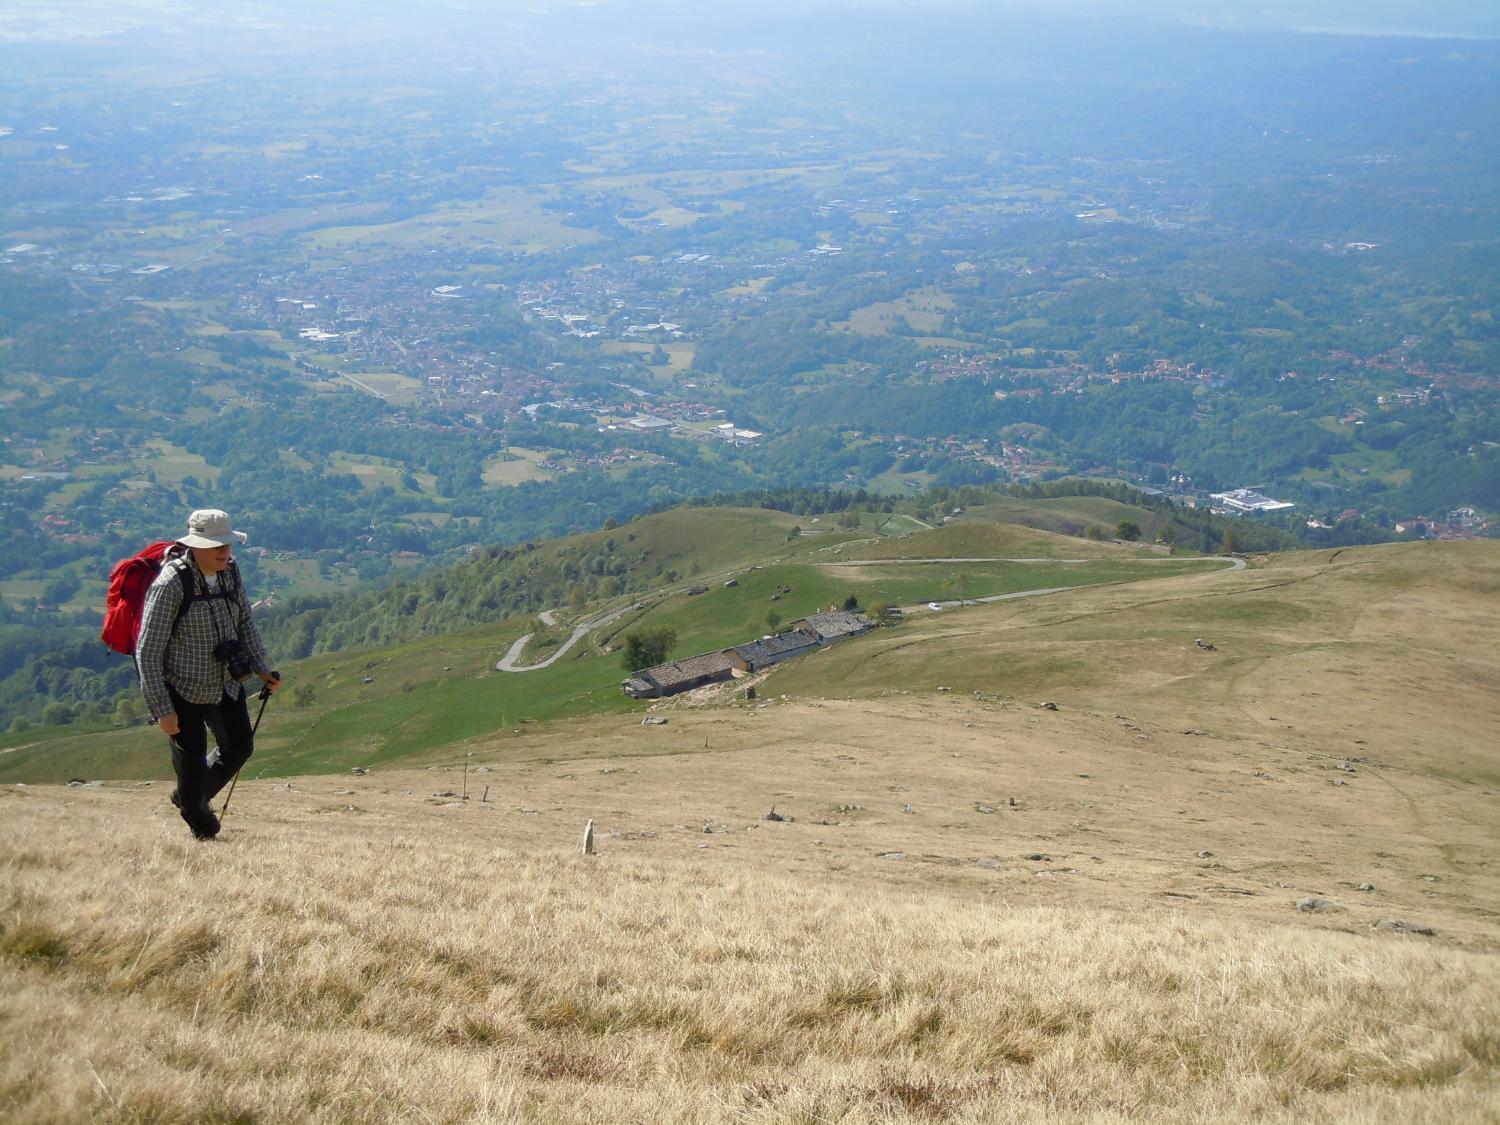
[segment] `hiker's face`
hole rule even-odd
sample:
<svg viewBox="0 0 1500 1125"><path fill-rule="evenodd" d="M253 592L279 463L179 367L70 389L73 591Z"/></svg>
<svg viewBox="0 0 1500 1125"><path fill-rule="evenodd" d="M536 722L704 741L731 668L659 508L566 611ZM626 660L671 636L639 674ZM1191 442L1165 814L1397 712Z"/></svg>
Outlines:
<svg viewBox="0 0 1500 1125"><path fill-rule="evenodd" d="M202 573L207 574L218 574L227 568L231 555L231 548L226 545L217 547L199 548L190 548L195 562Z"/></svg>

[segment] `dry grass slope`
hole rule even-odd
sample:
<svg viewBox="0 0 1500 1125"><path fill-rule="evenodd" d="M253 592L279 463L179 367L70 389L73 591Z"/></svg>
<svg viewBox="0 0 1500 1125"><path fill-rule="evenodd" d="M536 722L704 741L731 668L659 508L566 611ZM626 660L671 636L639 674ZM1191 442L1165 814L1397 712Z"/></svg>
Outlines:
<svg viewBox="0 0 1500 1125"><path fill-rule="evenodd" d="M1266 560L1255 569L950 613L818 655L765 681L760 705L660 706L664 727L616 715L556 724L476 745L464 801L462 766L241 784L219 842L193 844L155 784L0 788L0 1119L34 1122L466 1122L1495 1121L1500 1100L1500 818L1496 818L1497 694L1500 559L1492 549L1394 549ZM950 656L909 664L907 686L858 688L843 663L863 643L865 671L923 648ZM1001 685L1006 670L1049 659L1056 713ZM974 666L987 678L978 696L924 683ZM576 854L584 819L596 819L600 855ZM1432 928L1432 937L1390 930L1391 918ZM1294 903L1316 895L1332 909L1301 913ZM1211 654L1191 644L1199 627L1217 643Z"/></svg>

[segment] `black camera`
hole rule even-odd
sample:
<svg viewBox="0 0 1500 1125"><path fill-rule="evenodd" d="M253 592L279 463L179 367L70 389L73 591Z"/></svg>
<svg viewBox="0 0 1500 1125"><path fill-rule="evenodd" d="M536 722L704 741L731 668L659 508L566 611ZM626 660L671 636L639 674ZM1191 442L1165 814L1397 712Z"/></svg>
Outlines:
<svg viewBox="0 0 1500 1125"><path fill-rule="evenodd" d="M244 650L242 642L237 638L229 638L220 641L213 649L213 656L227 665L230 676L237 680L244 680L254 674L253 664Z"/></svg>

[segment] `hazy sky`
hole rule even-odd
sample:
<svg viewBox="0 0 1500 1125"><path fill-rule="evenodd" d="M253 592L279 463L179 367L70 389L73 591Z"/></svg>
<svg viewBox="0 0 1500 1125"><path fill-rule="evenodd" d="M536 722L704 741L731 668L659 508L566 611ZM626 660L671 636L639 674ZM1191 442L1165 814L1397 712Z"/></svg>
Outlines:
<svg viewBox="0 0 1500 1125"><path fill-rule="evenodd" d="M1120 16L1144 16L1205 25L1257 29L1333 30L1349 33L1400 33L1492 36L1500 33L1500 4L1489 0L1276 0L1051 0L1047 7L1068 7Z"/></svg>
<svg viewBox="0 0 1500 1125"><path fill-rule="evenodd" d="M715 7L760 11L769 23L776 13L804 13L813 8L852 9L876 7L935 17L943 8L1020 9L1100 22L1151 21L1250 31L1289 30L1316 32L1500 38L1500 0L755 0L554 0L54 0L0 0L0 40L72 38L148 26L213 23L252 26L261 20L321 22L324 16L343 22L377 12L394 21L421 20L425 10L539 12L607 6L619 14L632 8L677 9L702 16Z"/></svg>

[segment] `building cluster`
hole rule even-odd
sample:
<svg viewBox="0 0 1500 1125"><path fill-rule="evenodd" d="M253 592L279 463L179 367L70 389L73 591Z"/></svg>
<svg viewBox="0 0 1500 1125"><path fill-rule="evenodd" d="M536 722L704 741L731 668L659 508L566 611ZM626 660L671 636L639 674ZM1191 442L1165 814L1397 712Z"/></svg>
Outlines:
<svg viewBox="0 0 1500 1125"><path fill-rule="evenodd" d="M856 611L833 608L793 622L788 630L725 649L717 650L639 670L621 682L625 695L637 699L663 697L748 675L778 663L868 631L875 626L871 619Z"/></svg>
<svg viewBox="0 0 1500 1125"><path fill-rule="evenodd" d="M1212 494L1212 499L1222 505L1224 511L1237 514L1256 514L1288 510L1296 506L1292 503L1273 499L1249 488L1243 488Z"/></svg>

